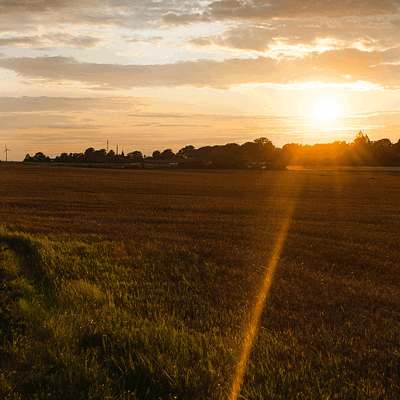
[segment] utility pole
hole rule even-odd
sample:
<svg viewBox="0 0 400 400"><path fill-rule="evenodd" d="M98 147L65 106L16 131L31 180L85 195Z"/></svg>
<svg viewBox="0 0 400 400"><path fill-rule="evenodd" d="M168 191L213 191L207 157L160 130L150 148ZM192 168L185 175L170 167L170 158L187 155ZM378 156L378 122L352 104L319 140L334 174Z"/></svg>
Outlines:
<svg viewBox="0 0 400 400"><path fill-rule="evenodd" d="M118 145L116 145L116 155L118 155Z"/></svg>
<svg viewBox="0 0 400 400"><path fill-rule="evenodd" d="M109 140L107 140L107 154L109 150Z"/></svg>

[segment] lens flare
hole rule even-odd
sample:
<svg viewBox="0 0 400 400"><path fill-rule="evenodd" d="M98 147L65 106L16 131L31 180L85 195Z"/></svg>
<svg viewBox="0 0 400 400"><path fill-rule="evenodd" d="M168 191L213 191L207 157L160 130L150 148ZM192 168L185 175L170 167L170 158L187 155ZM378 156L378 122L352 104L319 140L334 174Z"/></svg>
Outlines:
<svg viewBox="0 0 400 400"><path fill-rule="evenodd" d="M231 400L237 400L243 380L249 355L258 329L260 317L264 307L265 301L272 283L273 277L276 270L282 249L286 239L294 208L294 204L289 208L287 216L284 220L273 251L259 294L250 322L245 332L243 340L241 352L229 398Z"/></svg>

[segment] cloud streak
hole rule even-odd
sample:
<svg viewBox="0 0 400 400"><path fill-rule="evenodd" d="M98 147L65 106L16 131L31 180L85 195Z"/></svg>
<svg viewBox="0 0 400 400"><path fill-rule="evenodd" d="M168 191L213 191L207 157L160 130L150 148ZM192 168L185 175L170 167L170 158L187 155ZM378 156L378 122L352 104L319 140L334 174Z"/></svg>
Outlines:
<svg viewBox="0 0 400 400"><path fill-rule="evenodd" d="M52 35L48 34L46 35L41 35L4 37L0 37L0 47L21 47L42 48L58 46L66 46L82 48L87 48L85 49L93 48L99 45L104 40L88 35L75 36L66 34L54 34Z"/></svg>
<svg viewBox="0 0 400 400"><path fill-rule="evenodd" d="M98 110L127 110L132 111L132 109L147 105L149 100L130 97L123 98L121 97L106 98L84 97L80 98L64 97L51 97L47 96L33 97L24 96L20 97L0 97L0 114L19 113L45 113L58 111L64 113L93 111Z"/></svg>

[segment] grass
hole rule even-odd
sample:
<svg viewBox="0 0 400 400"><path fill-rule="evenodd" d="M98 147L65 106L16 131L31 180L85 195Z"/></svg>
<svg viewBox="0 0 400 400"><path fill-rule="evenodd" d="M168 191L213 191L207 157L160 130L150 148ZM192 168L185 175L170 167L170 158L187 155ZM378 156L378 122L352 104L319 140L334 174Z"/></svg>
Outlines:
<svg viewBox="0 0 400 400"><path fill-rule="evenodd" d="M2 335L4 362L2 366L2 395L11 398L134 398L219 398L233 358L233 348L224 342L224 337L232 326L235 318L224 314L224 325L219 327L204 319L206 311L211 318L218 318L222 312L205 293L199 300L201 285L191 286L190 281L198 279L198 274L205 276L202 272L193 272L200 264L194 253L172 250L165 254L157 254L158 258L145 256L140 252L117 262L114 253L121 250L110 242L84 242L63 237L53 240L2 230L0 239L4 245L2 255L2 270L8 283L3 300L10 315L2 315ZM186 274L186 269L192 269L191 273ZM195 320L202 313L202 320ZM160 260L164 267L160 271Z"/></svg>
<svg viewBox="0 0 400 400"><path fill-rule="evenodd" d="M283 220L289 216L291 223L271 289L262 313L255 344L251 351L239 399L395 399L400 397L400 310L399 287L400 175L395 173L310 171L258 172L107 171L41 167L0 166L2 225L0 229L0 272L1 276L0 397L13 399L228 399L244 335Z"/></svg>

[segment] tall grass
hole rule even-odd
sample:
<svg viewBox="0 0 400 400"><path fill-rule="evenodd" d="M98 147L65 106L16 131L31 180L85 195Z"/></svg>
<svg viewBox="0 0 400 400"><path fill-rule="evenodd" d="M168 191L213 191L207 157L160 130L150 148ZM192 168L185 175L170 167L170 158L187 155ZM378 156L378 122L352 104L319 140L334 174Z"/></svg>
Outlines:
<svg viewBox="0 0 400 400"><path fill-rule="evenodd" d="M243 283L233 269L215 264L212 258L206 259L184 247L159 248L147 246L128 253L121 245L91 237L81 240L65 237L51 238L24 234L1 229L0 236L2 247L0 264L3 275L1 329L2 353L1 378L1 396L12 399L160 399L226 399L232 382L244 326L248 320L251 307L242 294L222 288L238 279ZM400 354L398 350L398 326L389 326L394 322L390 317L385 327L365 326L347 315L354 299L337 296L332 298L330 308L317 303L325 300L293 291L293 297L285 295L292 287L286 265L265 309L262 324L247 369L241 394L245 399L328 398L395 398L399 393ZM313 277L305 273L302 277L303 286L311 283Z"/></svg>
<svg viewBox="0 0 400 400"><path fill-rule="evenodd" d="M222 398L227 387L236 353L236 328L239 318L236 312L224 310L204 284L204 279L225 280L224 270L185 249L172 249L166 252L149 255L150 249L139 250L129 257L119 245L87 238L86 242L63 237L54 240L44 237L35 237L2 229L0 233L0 241L3 245L1 265L6 284L2 297L3 302L10 311L8 315L2 314L2 326L3 358L1 395L11 398L93 399L106 398Z"/></svg>

